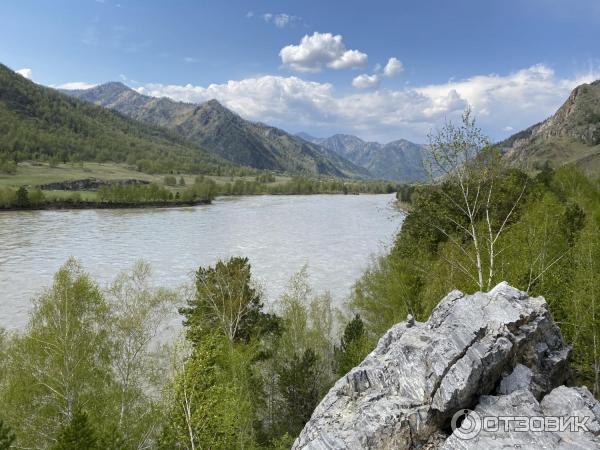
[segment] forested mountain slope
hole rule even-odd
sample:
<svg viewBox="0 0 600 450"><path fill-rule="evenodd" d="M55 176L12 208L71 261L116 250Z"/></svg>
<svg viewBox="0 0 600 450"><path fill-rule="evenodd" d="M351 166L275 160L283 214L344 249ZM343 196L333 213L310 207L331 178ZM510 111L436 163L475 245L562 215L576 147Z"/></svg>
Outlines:
<svg viewBox="0 0 600 450"><path fill-rule="evenodd" d="M4 65L0 65L0 154L2 158L18 161L29 159L46 161L54 159L59 162L76 161L110 161L130 164L145 172L167 172L172 170L205 173L235 169L231 164L163 128L140 123L110 110L75 99L56 90L38 85L17 74Z"/></svg>

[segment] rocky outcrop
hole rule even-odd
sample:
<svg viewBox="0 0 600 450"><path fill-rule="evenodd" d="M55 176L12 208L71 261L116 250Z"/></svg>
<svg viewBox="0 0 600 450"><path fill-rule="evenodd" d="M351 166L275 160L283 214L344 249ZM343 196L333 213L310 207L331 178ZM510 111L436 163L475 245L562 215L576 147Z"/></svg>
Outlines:
<svg viewBox="0 0 600 450"><path fill-rule="evenodd" d="M534 298L502 282L489 292L469 295L454 291L442 300L425 323L416 322L412 318L391 328L380 340L374 351L359 365L338 381L318 406L294 445L294 449L333 449L496 448L483 445L471 447L452 433L452 420L457 412L497 405L498 411L520 410L546 413L545 405L557 405L559 396L570 396L597 413L600 407L585 390L553 389L569 381L568 359L570 352L548 310L547 304L542 297ZM582 406L576 413L587 413Z"/></svg>
<svg viewBox="0 0 600 450"><path fill-rule="evenodd" d="M558 449L563 450L578 449L583 450L600 449L600 439L596 438L600 430L600 405L586 388L570 388L562 386L553 390L539 403L529 390L517 390L507 395L497 396L482 396L474 411L468 411L465 415L463 425L457 429L443 443L430 448L442 450L489 450L513 448L526 449Z"/></svg>

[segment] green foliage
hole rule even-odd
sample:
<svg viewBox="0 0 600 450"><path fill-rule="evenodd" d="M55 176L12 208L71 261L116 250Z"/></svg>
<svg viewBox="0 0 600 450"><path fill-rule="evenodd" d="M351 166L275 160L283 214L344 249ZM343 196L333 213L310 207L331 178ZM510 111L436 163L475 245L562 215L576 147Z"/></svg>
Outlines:
<svg viewBox="0 0 600 450"><path fill-rule="evenodd" d="M73 413L70 421L59 431L56 443L52 446L52 450L94 450L99 449L95 432L89 423L87 414L78 408Z"/></svg>
<svg viewBox="0 0 600 450"><path fill-rule="evenodd" d="M169 190L156 184L140 185L136 184L126 185L116 184L109 186L104 186L99 189L97 193L97 201L101 202L121 204L137 204L161 202L167 202L169 199Z"/></svg>
<svg viewBox="0 0 600 450"><path fill-rule="evenodd" d="M229 163L211 155L195 145L162 128L140 123L107 109L72 98L55 90L37 85L0 64L0 171L14 171L14 164L5 161L19 162L25 160L47 161L54 167L60 162L78 161L117 162L126 163L141 171L151 173L163 173L173 171L222 174L223 172L240 170Z"/></svg>
<svg viewBox="0 0 600 450"><path fill-rule="evenodd" d="M215 181L203 177L196 179L193 185L184 190L181 196L182 200L186 201L205 200L211 200L215 197L217 190L217 185Z"/></svg>
<svg viewBox="0 0 600 450"><path fill-rule="evenodd" d="M16 174L17 170L17 165L15 161L9 159L4 156L0 155L0 173L2 173L12 175Z"/></svg>
<svg viewBox="0 0 600 450"><path fill-rule="evenodd" d="M276 320L273 316L263 313L260 294L251 279L251 268L247 258L233 257L225 262L219 261L214 267L200 268L196 274L196 296L188 302L188 307L179 310L187 320L183 323L187 328L187 338L193 342L199 342L202 338L203 334L209 330L218 329L232 342L241 342L248 343L251 339L276 330L278 325Z"/></svg>
<svg viewBox="0 0 600 450"><path fill-rule="evenodd" d="M217 332L206 332L201 340L195 342L191 355L182 362L175 362L172 395L169 401L168 420L160 439L159 448L206 448L227 450L233 448L243 448L251 446L252 434L247 432L250 418L247 412L252 409L246 402L234 380L229 377L224 369L223 356L227 354L230 344L224 336Z"/></svg>
<svg viewBox="0 0 600 450"><path fill-rule="evenodd" d="M26 333L15 338L8 352L6 383L4 394L4 409L11 411L10 419L17 432L20 445L41 446L49 436L55 436L81 404L93 405L94 421L102 417L107 403L107 390L111 383L110 368L110 345L107 330L99 325L108 322L108 307L97 284L88 277L74 260L70 260L56 273L53 286L36 299Z"/></svg>
<svg viewBox="0 0 600 450"><path fill-rule="evenodd" d="M310 418L312 412L321 398L319 388L318 358L313 350L309 348L300 355L295 353L278 368L279 384L281 393L285 403L285 408L287 409L286 420L288 430L291 434L296 435L301 431L304 425Z"/></svg>
<svg viewBox="0 0 600 450"><path fill-rule="evenodd" d="M574 346L572 367L579 382L585 383L597 396L600 392L600 323L599 319L600 297L597 262L600 258L600 187L572 166L553 171L546 166L535 178L514 169L504 169L494 177L497 182L491 197L493 215L489 218L493 227L513 209L504 229L496 241L495 268L491 281L492 285L504 280L533 295L543 295L566 340ZM352 300L353 310L360 312L369 333L376 337L410 314L425 321L439 300L453 288L472 293L479 288L472 278L457 268L457 263L467 266L470 262L465 254L474 254L473 238L467 231L468 224L450 199L455 198L457 186L449 180L441 184L420 186L413 192L411 209L389 255L376 261L356 284ZM479 210L474 216L474 225L484 249L490 243L485 237L488 217ZM482 252L482 267L489 267L489 253ZM483 193L488 188L485 180L481 185ZM514 208L523 186L525 190Z"/></svg>
<svg viewBox="0 0 600 450"><path fill-rule="evenodd" d="M16 206L20 208L25 208L29 206L30 206L30 204L28 192L26 188L22 186L17 189L15 199L15 206Z"/></svg>
<svg viewBox="0 0 600 450"><path fill-rule="evenodd" d="M372 349L374 347L369 340L362 320L358 314L346 325L340 342L340 346L335 348L336 373L339 377L344 375L361 362Z"/></svg>
<svg viewBox="0 0 600 450"><path fill-rule="evenodd" d="M15 435L8 426L4 424L4 422L0 419L0 450L7 450L11 448L11 446L15 440Z"/></svg>
<svg viewBox="0 0 600 450"><path fill-rule="evenodd" d="M163 415L156 394L163 388L166 369L157 364L153 340L175 302L174 293L161 289L149 286L149 267L139 262L132 271L120 274L107 291L103 293L96 283L86 274L75 260L70 260L56 273L53 285L36 300L26 330L22 333L0 334L0 407L17 436L18 447L47 449L52 441L58 441L62 448L85 448L81 436L92 435L85 430L93 429L98 448L119 450L150 447L154 443ZM82 407L88 412L83 419Z"/></svg>
<svg viewBox="0 0 600 450"><path fill-rule="evenodd" d="M176 186L177 182L177 181L175 177L176 176L168 175L164 177L164 184L168 186Z"/></svg>

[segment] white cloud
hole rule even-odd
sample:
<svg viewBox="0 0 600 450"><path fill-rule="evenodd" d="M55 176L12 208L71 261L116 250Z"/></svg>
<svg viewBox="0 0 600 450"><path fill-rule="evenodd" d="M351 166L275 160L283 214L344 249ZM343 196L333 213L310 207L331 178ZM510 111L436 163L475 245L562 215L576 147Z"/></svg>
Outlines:
<svg viewBox="0 0 600 450"><path fill-rule="evenodd" d="M390 77L394 76L404 70L404 68L401 62L401 61L394 57L390 57L388 61L383 70L383 72L385 76Z"/></svg>
<svg viewBox="0 0 600 450"><path fill-rule="evenodd" d="M80 90L89 89L94 87L98 85L96 84L89 83L83 82L68 82L57 86L55 87L59 89L74 90Z"/></svg>
<svg viewBox="0 0 600 450"><path fill-rule="evenodd" d="M354 87L362 89L369 88L374 88L378 87L379 83L379 77L377 74L369 75L365 74L361 74L353 79L352 83Z"/></svg>
<svg viewBox="0 0 600 450"><path fill-rule="evenodd" d="M319 72L324 66L334 69L347 69L363 67L367 64L368 55L357 50L347 50L341 35L334 35L330 33L323 33L315 32L311 36L305 35L302 39L299 45L289 45L281 49L279 54L284 67L301 72Z"/></svg>
<svg viewBox="0 0 600 450"><path fill-rule="evenodd" d="M509 132L514 131L514 128L511 126L505 126L503 129L503 131Z"/></svg>
<svg viewBox="0 0 600 450"><path fill-rule="evenodd" d="M196 63L198 60L196 58L189 56L185 57L183 59L184 62L189 64L194 63Z"/></svg>
<svg viewBox="0 0 600 450"><path fill-rule="evenodd" d="M261 15L261 18L267 23L272 23L278 28L284 28L289 25L292 25L297 22L301 20L301 17L285 13L273 14L275 13L266 13Z"/></svg>
<svg viewBox="0 0 600 450"><path fill-rule="evenodd" d="M248 11L246 14L246 18L249 18L247 19L254 17L254 12L252 11Z"/></svg>
<svg viewBox="0 0 600 450"><path fill-rule="evenodd" d="M461 80L439 84L393 90L384 89L344 94L337 93L332 84L308 81L298 77L262 76L207 86L146 84L138 90L152 96L164 96L188 102L202 102L215 98L247 119L261 121L293 131L308 131L322 135L338 132L354 133L366 138L384 141L402 137L425 143L427 133L447 118L457 120L467 103L471 104L479 124L494 139L506 136L505 124L510 123L515 130L524 129L554 113L576 85L600 78L598 71L568 78L558 78L551 69L543 65L536 65L505 75L480 75Z"/></svg>
<svg viewBox="0 0 600 450"><path fill-rule="evenodd" d="M31 80L32 78L32 69L28 68L25 68L17 70L15 72L26 78Z"/></svg>

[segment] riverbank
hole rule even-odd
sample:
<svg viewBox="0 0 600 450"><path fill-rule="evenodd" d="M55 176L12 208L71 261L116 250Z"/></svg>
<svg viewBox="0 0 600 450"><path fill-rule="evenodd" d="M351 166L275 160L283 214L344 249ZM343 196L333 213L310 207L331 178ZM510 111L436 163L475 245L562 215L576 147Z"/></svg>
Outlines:
<svg viewBox="0 0 600 450"><path fill-rule="evenodd" d="M0 207L0 212L9 211L53 210L72 210L95 209L127 209L158 208L190 207L194 206L211 204L212 200L206 200L158 202L133 203L103 203L82 201L77 203L65 201L45 203L46 204L33 205L18 207L13 206L9 207Z"/></svg>

